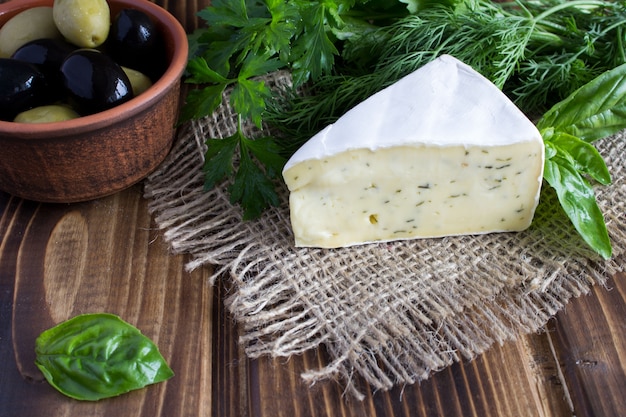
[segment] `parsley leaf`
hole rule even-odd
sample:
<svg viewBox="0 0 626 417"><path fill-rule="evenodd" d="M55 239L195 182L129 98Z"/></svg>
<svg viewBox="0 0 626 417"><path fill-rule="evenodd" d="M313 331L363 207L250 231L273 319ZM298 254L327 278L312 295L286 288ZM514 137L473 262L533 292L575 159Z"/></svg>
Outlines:
<svg viewBox="0 0 626 417"><path fill-rule="evenodd" d="M282 67L282 63L277 59L269 59L265 56L250 55L244 62L241 69L231 95L231 104L234 111L240 114L245 118L251 119L258 128L261 128L262 119L262 115L266 107L266 102L271 96L271 91L264 81L254 80L252 78L272 72Z"/></svg>
<svg viewBox="0 0 626 417"><path fill-rule="evenodd" d="M222 25L224 26L245 27L248 21L246 2L242 1L216 0L213 0L210 7L205 8L197 13L206 23L208 28Z"/></svg>
<svg viewBox="0 0 626 417"><path fill-rule="evenodd" d="M230 177L233 171L233 159L239 143L239 131L237 133L229 137L222 139L211 139L207 140L208 149L205 155L205 160L203 168L205 173L205 181L204 183L205 189L212 189L224 180Z"/></svg>
<svg viewBox="0 0 626 417"><path fill-rule="evenodd" d="M330 29L330 22L337 22L332 26L341 27L342 23L337 10L338 5L333 2L307 2L308 6L303 6L301 12L303 23L303 35L294 44L292 53L293 57L292 69L294 85L298 86L310 79L318 79L322 74L330 72L334 62L334 56L338 54L333 40L329 37Z"/></svg>
<svg viewBox="0 0 626 417"><path fill-rule="evenodd" d="M239 203L244 207L243 220L249 220L259 217L265 209L271 206L278 206L280 202L278 195L275 190L272 179L280 176L281 169L286 161L278 155L276 146L272 139L268 137L260 139L251 140L240 134L239 141L241 154L240 165L234 182L229 189L231 196L231 203ZM264 172L258 164L253 162L251 154L255 155L265 168Z"/></svg>
<svg viewBox="0 0 626 417"><path fill-rule="evenodd" d="M205 189L212 189L224 180L232 180L229 190L231 204L241 204L243 211L243 220L249 220L259 217L268 206L277 206L280 201L275 188L275 180L280 177L285 160L279 153L277 145L271 137L265 137L254 140L246 137L242 132L241 125L241 117L239 117L238 129L234 134L223 139L207 139L208 147L203 168L205 173ZM239 152L239 163L235 169L234 162L237 151ZM233 172L236 172L233 179Z"/></svg>
<svg viewBox="0 0 626 417"><path fill-rule="evenodd" d="M217 72L209 68L206 61L201 58L196 58L188 61L188 71L192 74L186 81L187 83L208 84L207 86L201 89L190 90L186 99L186 105L182 107L180 118L183 120L197 119L212 113L218 108L222 101L222 95L229 81Z"/></svg>
<svg viewBox="0 0 626 417"><path fill-rule="evenodd" d="M199 90L190 90L186 99L186 105L182 108L180 116L181 120L186 121L184 120L198 119L206 115L212 114L219 106L222 101L222 95L226 85L221 84L219 85L212 85Z"/></svg>

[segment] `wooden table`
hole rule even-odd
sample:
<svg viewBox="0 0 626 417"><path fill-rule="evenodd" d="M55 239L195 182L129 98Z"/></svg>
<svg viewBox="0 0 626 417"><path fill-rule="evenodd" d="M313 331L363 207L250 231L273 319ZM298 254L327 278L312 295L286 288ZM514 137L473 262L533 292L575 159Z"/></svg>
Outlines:
<svg viewBox="0 0 626 417"><path fill-rule="evenodd" d="M370 392L362 403L342 393L341 385L331 382L309 387L300 380L301 371L318 368L328 360L324 351L312 351L290 359L248 359L237 344L238 328L222 305L228 282L212 287L208 284L209 269L200 269L188 274L183 267L189 258L171 254L147 209L148 202L142 197L142 184L112 196L81 204L61 205L31 203L0 192L0 417L99 416L127 417L227 416L347 416L458 416L503 417L620 416L626 412L626 275L622 272L609 279L607 288L594 288L590 294L574 300L546 326L546 332L520 338L517 342L495 347L475 360L454 365L418 385L398 387L390 392ZM101 402L81 402L65 398L48 385L34 364L34 341L40 332L77 314L104 311L117 314L155 341L176 375L169 381ZM163 1L156 2L169 10L191 31L198 25L195 13L210 1Z"/></svg>

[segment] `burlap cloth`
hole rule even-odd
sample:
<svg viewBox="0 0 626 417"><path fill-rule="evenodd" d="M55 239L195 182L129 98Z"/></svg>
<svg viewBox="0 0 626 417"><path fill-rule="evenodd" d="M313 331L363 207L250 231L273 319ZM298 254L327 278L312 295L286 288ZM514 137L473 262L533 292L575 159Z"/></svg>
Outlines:
<svg viewBox="0 0 626 417"><path fill-rule="evenodd" d="M281 189L282 206L270 210L258 221L242 222L240 209L231 207L225 186L209 191L203 189L203 159L206 137L222 137L234 133L236 120L226 104L210 117L181 126L173 150L165 162L145 181L145 195L149 200L149 207L173 252L191 254L188 270L208 265L214 266L213 278L229 278L232 290L225 304L242 328L241 342L250 358L263 355L288 356L324 345L332 360L321 369L306 372L301 376L311 383L331 378L341 381L346 391L361 397L364 380L375 390L387 390L397 384L410 384L428 378L430 374L464 358L471 359L487 350L491 345L539 330L572 298L588 292L593 284L604 284L609 274L624 270L626 238L626 136L624 132L596 143L613 176L613 185L597 188L598 201L605 217L614 249L614 257L606 262L589 251L562 212L553 193L545 188L532 227L524 232L405 241L331 250L294 247L290 225L287 190Z"/></svg>

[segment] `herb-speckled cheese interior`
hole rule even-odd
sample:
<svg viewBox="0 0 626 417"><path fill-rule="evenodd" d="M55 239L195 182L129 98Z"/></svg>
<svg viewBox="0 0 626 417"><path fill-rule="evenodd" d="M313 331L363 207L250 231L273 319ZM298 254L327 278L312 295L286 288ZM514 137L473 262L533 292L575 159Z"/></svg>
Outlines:
<svg viewBox="0 0 626 417"><path fill-rule="evenodd" d="M293 166L284 172L284 178L290 190L290 205L292 226L297 246L308 246L332 248L371 242L452 235L524 230L531 224L537 202L542 170L541 148L535 140L500 146L436 146L432 145L402 146L374 150L364 149L350 150L320 159L307 160Z"/></svg>

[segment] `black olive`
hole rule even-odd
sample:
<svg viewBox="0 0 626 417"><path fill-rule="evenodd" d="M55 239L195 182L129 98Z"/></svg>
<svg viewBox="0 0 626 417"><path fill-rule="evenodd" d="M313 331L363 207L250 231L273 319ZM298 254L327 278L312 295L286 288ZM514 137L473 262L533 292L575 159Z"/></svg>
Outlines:
<svg viewBox="0 0 626 417"><path fill-rule="evenodd" d="M71 53L64 61L61 66L61 71L64 85L77 111L83 115L95 113L106 110L130 100L133 96L131 83L122 68L109 56L96 50L90 49L80 49Z"/></svg>
<svg viewBox="0 0 626 417"><path fill-rule="evenodd" d="M166 68L166 59L163 39L157 27L148 15L141 11L133 9L122 9L113 20L107 41L106 50L120 65L137 70L147 75L154 81L160 77Z"/></svg>
<svg viewBox="0 0 626 417"><path fill-rule="evenodd" d="M62 99L63 97L63 83L60 71L61 64L70 53L76 49L73 45L58 39L43 38L29 42L17 49L11 58L16 59L36 65L47 79L49 86L52 90L50 93L55 95Z"/></svg>
<svg viewBox="0 0 626 417"><path fill-rule="evenodd" d="M15 116L19 113L37 106L50 103L51 98L48 93L46 78L38 68L31 64L24 62L7 58L0 58L0 119L7 121L12 121Z"/></svg>

